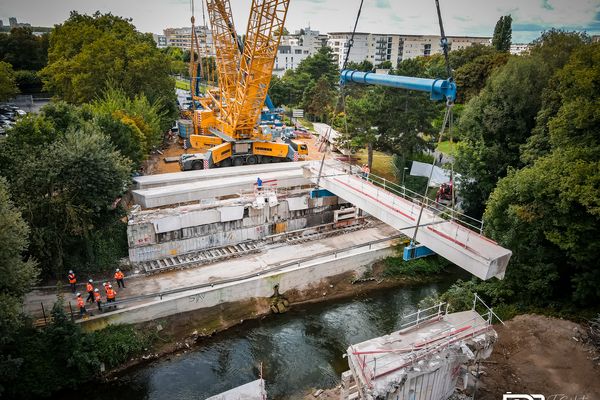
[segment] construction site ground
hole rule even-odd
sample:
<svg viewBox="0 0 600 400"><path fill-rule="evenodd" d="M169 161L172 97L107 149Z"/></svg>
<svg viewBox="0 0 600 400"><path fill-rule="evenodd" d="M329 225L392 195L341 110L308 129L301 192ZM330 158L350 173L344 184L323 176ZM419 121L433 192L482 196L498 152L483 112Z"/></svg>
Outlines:
<svg viewBox="0 0 600 400"><path fill-rule="evenodd" d="M336 236L328 237L317 240L291 245L285 242L268 246L261 252L197 267L149 275L141 275L133 279L126 280L127 287L123 289L116 288L116 281L111 281L117 292L117 301L143 295L158 294L165 291L185 288L204 283L208 283L262 271L281 264L305 259L309 255L316 260L322 254L381 239L388 238L398 233L383 223L374 227L355 231ZM38 318L42 316L42 302L46 311L50 310L57 299L56 289L35 289L26 295L24 306L24 311ZM71 302L74 311L77 311L75 299L71 293L63 292L66 303ZM125 306L150 302L156 298L152 297L128 302ZM95 281L96 287L100 287L105 279ZM86 296L84 287L77 288ZM88 307L96 314L96 306ZM64 290L69 289L66 284Z"/></svg>
<svg viewBox="0 0 600 400"><path fill-rule="evenodd" d="M600 400L600 352L585 343L585 334L586 328L582 325L566 320L537 315L524 314L507 321L505 326L499 325L495 326L499 339L490 358L481 363L480 368L481 379L477 384L475 398L479 400L498 400L506 393L543 394L547 400ZM322 391L317 397L317 388L305 395L305 399L331 400L340 398L339 387Z"/></svg>
<svg viewBox="0 0 600 400"><path fill-rule="evenodd" d="M181 172L180 167L178 162L172 162L168 163L163 160L166 158L179 158L182 154L199 152L198 150L190 148L185 150L183 147L183 140L177 135L176 139L168 143L169 144L159 151L161 152L156 152L145 162L143 174L146 175L167 173L176 172ZM322 160L322 151L325 147L320 145L318 137L313 134L309 137L298 138L308 145L308 156L304 159L309 160Z"/></svg>

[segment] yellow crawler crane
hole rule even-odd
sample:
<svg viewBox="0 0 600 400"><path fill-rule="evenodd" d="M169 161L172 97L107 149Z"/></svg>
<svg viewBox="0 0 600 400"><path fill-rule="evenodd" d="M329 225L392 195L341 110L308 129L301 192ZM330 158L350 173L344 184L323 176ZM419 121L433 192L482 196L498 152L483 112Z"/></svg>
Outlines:
<svg viewBox="0 0 600 400"><path fill-rule="evenodd" d="M229 0L207 0L207 8L215 46L219 85L218 91L208 91L212 103L206 108L195 112L194 118L202 135L191 135L190 140L193 148L208 149L203 153L181 155L180 163L182 170L197 169L205 169L224 166L291 161L296 161L308 153L306 144L297 142L293 144L273 141L271 135L264 135L257 124L268 91L277 50L284 25L290 0L253 0L249 17L244 44L239 43L232 19Z"/></svg>

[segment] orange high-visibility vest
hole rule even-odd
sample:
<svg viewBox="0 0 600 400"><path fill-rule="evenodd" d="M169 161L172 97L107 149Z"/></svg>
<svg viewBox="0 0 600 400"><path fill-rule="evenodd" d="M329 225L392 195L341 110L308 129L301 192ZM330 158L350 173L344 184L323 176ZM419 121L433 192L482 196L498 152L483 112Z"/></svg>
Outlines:
<svg viewBox="0 0 600 400"><path fill-rule="evenodd" d="M87 290L87 292L93 292L94 290L94 289L92 284L88 282L86 286Z"/></svg>
<svg viewBox="0 0 600 400"><path fill-rule="evenodd" d="M124 278L124 274L120 271L114 274L114 278L117 280L119 280Z"/></svg>
<svg viewBox="0 0 600 400"><path fill-rule="evenodd" d="M79 308L84 308L84 301L82 297L80 296L78 297L77 298L77 303Z"/></svg>
<svg viewBox="0 0 600 400"><path fill-rule="evenodd" d="M98 292L94 292L94 297L96 302L102 301L101 300L101 294Z"/></svg>
<svg viewBox="0 0 600 400"><path fill-rule="evenodd" d="M76 278L75 274L69 274L68 277L69 283L72 284L76 283Z"/></svg>
<svg viewBox="0 0 600 400"><path fill-rule="evenodd" d="M109 288L107 290L107 299L114 299L116 295L116 293L113 289Z"/></svg>

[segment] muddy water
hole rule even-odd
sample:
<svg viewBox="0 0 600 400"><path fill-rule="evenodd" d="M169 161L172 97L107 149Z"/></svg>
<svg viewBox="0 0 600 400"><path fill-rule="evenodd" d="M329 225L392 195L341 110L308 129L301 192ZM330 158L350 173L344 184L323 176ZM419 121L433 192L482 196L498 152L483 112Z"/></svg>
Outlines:
<svg viewBox="0 0 600 400"><path fill-rule="evenodd" d="M163 359L130 374L111 384L95 388L93 397L88 390L86 398L106 398L106 393L110 393L110 398L126 400L149 399L203 399L256 379L259 373L258 365L262 362L269 398L274 399L299 398L312 388L326 388L336 386L342 372L348 369L343 355L350 344L385 334L398 329L402 315L414 312L419 301L425 297L444 290L455 280L449 276L444 283L438 283L390 289L341 301L295 307L289 313L243 324L201 344L188 353Z"/></svg>

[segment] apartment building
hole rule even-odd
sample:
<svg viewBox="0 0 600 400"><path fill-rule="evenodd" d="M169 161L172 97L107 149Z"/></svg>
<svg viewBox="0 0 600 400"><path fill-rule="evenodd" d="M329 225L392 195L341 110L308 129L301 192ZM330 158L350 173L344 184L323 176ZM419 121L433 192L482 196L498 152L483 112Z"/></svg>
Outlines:
<svg viewBox="0 0 600 400"><path fill-rule="evenodd" d="M165 47L177 47L183 50L189 50L191 47L191 39L192 27L184 27L182 28L168 28L163 30L164 39L162 43ZM212 33L209 27L205 26L197 26L195 28L198 39L199 45L202 48L207 48L209 55L214 56L214 50L212 37ZM162 45L158 41L161 35L157 35L157 45Z"/></svg>
<svg viewBox="0 0 600 400"><path fill-rule="evenodd" d="M327 36L309 28L298 30L293 34L282 36L275 60L273 72L275 75L282 76L286 70L292 70L296 68L300 62L316 52L322 47L327 44Z"/></svg>
<svg viewBox="0 0 600 400"><path fill-rule="evenodd" d="M440 46L440 36L434 35L410 35L388 34L374 34L361 32L354 35L354 44L350 53L349 61L360 63L364 60L368 60L375 66L389 60L395 68L403 60L410 59L421 56L429 56L435 54L441 54L442 50ZM342 67L348 49L352 32L331 32L329 35L328 44L333 50L340 68ZM485 37L452 36L448 38L450 50L456 50L465 48L474 44L491 45L491 38Z"/></svg>
<svg viewBox="0 0 600 400"><path fill-rule="evenodd" d="M515 43L516 44L511 44L510 49L510 51L509 49L511 55L519 55L528 54L531 45L529 44Z"/></svg>

